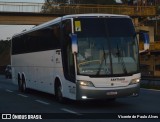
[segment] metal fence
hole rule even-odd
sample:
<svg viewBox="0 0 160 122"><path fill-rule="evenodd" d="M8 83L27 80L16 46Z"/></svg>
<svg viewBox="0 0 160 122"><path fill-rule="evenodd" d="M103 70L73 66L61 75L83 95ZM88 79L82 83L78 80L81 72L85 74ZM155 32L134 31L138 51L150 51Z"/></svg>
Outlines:
<svg viewBox="0 0 160 122"><path fill-rule="evenodd" d="M107 5L64 5L59 5L61 4L54 6L55 5L48 7L50 6L44 6L44 3L37 3L19 2L0 2L0 12L27 12L38 13L55 14L72 14L89 13L99 13L116 14L122 14L132 16L152 16L156 15L156 7L154 6L129 6L119 5L115 6Z"/></svg>

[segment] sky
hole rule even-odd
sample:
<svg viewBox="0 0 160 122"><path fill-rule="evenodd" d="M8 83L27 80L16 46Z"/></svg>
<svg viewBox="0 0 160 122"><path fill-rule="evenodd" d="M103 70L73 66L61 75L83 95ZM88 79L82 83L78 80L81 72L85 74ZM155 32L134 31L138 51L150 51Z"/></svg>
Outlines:
<svg viewBox="0 0 160 122"><path fill-rule="evenodd" d="M26 29L27 30L33 27L35 25L0 25L0 40L5 40L9 38L13 38L11 37L16 34L21 32ZM1 3L1 1L6 2L35 2L42 3L45 1L43 0L0 0Z"/></svg>
<svg viewBox="0 0 160 122"><path fill-rule="evenodd" d="M31 29L34 25L0 25L0 40L2 40L11 39L13 35L17 34L21 32L26 29L27 30Z"/></svg>

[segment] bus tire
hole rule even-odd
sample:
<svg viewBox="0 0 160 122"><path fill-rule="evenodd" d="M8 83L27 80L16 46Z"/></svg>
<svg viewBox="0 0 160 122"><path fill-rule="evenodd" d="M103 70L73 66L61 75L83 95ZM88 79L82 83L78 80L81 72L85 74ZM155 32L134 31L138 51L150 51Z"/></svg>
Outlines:
<svg viewBox="0 0 160 122"><path fill-rule="evenodd" d="M24 76L22 78L22 92L25 93L27 91L26 84Z"/></svg>
<svg viewBox="0 0 160 122"><path fill-rule="evenodd" d="M18 91L22 92L22 78L21 80L20 75L18 75Z"/></svg>
<svg viewBox="0 0 160 122"><path fill-rule="evenodd" d="M65 101L63 97L62 88L61 84L59 83L61 82L57 82L55 85L55 94L56 100L60 103L64 103Z"/></svg>

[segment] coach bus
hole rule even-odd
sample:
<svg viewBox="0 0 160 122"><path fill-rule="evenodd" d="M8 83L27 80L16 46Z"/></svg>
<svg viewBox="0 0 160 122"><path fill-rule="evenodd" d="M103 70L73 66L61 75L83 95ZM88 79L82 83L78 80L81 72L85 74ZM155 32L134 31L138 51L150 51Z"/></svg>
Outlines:
<svg viewBox="0 0 160 122"><path fill-rule="evenodd" d="M110 99L114 99L127 96L136 96L139 94L140 84L139 55L138 44L136 34L132 20L129 16L122 15L102 14L78 14L74 15L67 15L37 26L29 30L13 36L12 41L12 51L11 58L13 82L17 84L19 90L24 92L28 89L33 89L55 95L55 96L60 103L66 98L74 100Z"/></svg>

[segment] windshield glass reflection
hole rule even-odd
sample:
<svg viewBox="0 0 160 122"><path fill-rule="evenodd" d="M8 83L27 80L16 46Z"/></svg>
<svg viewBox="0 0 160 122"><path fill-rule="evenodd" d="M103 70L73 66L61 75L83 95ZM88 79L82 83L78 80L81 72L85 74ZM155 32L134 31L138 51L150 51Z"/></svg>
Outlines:
<svg viewBox="0 0 160 122"><path fill-rule="evenodd" d="M85 75L92 75L96 76L107 75L111 75L126 74L133 73L138 71L138 47L134 29L131 20L126 18L115 18L109 19L103 18L99 18L90 19L91 18L85 19L82 18L74 21L80 21L81 30L76 32L78 36L78 49L77 60L78 74Z"/></svg>

